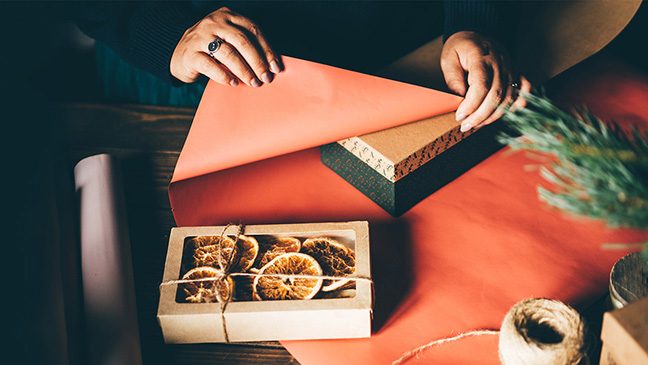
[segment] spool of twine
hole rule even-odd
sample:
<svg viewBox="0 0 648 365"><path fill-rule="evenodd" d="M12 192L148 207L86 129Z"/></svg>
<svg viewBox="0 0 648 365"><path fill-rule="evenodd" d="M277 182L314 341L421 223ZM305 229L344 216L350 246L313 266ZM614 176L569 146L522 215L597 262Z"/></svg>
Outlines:
<svg viewBox="0 0 648 365"><path fill-rule="evenodd" d="M579 313L571 307L559 301L547 299L528 299L518 303L511 308L503 320L500 331L499 346L500 361L505 365L531 365L562 364L566 365L589 364L588 353L590 346L585 324Z"/></svg>
<svg viewBox="0 0 648 365"><path fill-rule="evenodd" d="M502 365L590 365L589 352L592 346L591 340L584 322L579 313L573 308L557 300L539 298L520 301L511 308L503 320L500 331L481 329L467 332L451 337L435 340L405 353L392 364L402 364L426 350L439 345L469 337L499 334L499 355Z"/></svg>

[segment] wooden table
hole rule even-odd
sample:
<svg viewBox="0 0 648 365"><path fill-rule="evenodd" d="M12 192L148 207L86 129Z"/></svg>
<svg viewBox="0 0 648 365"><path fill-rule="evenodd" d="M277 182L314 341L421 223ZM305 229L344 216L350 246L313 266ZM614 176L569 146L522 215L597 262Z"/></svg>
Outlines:
<svg viewBox="0 0 648 365"><path fill-rule="evenodd" d="M122 171L131 241L143 363L172 364L295 364L299 363L277 342L265 342L238 344L165 345L156 318L159 294L158 286L161 281L168 240L169 231L175 224L170 208L167 191L174 167L191 124L194 113L193 109L131 105L89 104L63 104L55 106L55 110L64 126L70 160L73 164L84 157L99 153L110 153L122 161Z"/></svg>

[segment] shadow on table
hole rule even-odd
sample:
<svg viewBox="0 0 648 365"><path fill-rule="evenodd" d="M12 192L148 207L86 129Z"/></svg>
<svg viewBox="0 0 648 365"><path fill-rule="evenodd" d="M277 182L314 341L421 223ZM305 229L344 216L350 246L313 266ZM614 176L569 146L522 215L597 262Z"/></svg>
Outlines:
<svg viewBox="0 0 648 365"><path fill-rule="evenodd" d="M168 236L168 223L164 222L160 213L166 210L159 195L160 188L166 185L162 182L157 181L155 169L150 154L136 154L120 156L131 245L140 336L143 363L158 362L167 363L171 354L163 343L162 335L155 316L159 298L159 283L162 277L166 252Z"/></svg>
<svg viewBox="0 0 648 365"><path fill-rule="evenodd" d="M412 265L412 256L409 226L406 220L392 220L388 221L370 222L371 260L371 268L375 291L372 332L377 332L383 327L395 312L399 305L410 291L413 278Z"/></svg>
<svg viewBox="0 0 648 365"><path fill-rule="evenodd" d="M584 319L587 326L590 346L589 353L592 359L599 359L601 354L601 348L602 344L600 338L604 313L613 309L608 293L604 292L598 292L577 298L570 304L577 309Z"/></svg>

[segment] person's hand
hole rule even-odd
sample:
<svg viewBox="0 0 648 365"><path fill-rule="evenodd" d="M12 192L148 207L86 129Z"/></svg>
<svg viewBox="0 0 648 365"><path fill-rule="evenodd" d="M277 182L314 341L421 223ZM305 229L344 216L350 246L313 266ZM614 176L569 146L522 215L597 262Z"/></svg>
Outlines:
<svg viewBox="0 0 648 365"><path fill-rule="evenodd" d="M473 128L479 128L495 121L503 115L505 109L498 107L503 104L509 105L513 102L512 108L520 108L526 106L523 98L518 96L518 91L531 92L531 84L524 76L517 76L511 67L510 60L506 51L498 44L492 40L473 32L463 31L454 34L448 38L443 47L441 55L441 66L448 89L466 98L458 108L456 114L457 121L461 121L461 132L467 131Z"/></svg>
<svg viewBox="0 0 648 365"><path fill-rule="evenodd" d="M258 87L273 80L274 76L283 70L280 56L273 51L257 25L250 20L232 11L225 6L213 12L185 31L174 51L170 63L170 73L179 80L187 83L196 81L202 74L221 84L236 86L241 81L249 86ZM213 57L209 55L209 44L217 39L221 40L220 46L212 53Z"/></svg>

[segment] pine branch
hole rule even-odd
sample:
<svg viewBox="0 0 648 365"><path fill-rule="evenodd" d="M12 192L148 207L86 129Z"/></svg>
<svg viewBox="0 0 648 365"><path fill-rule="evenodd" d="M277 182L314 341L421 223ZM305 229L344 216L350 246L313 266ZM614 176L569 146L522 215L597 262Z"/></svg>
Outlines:
<svg viewBox="0 0 648 365"><path fill-rule="evenodd" d="M526 94L527 108L506 112L504 118L510 128L521 136L505 134L499 136L500 141L515 150L536 151L552 155L556 158L550 167L541 168L541 175L552 187L539 187L539 197L549 204L567 212L606 221L610 227L628 227L642 229L648 228L648 134L635 126L625 131L616 123L605 123L587 111L569 113L562 110L545 97Z"/></svg>

